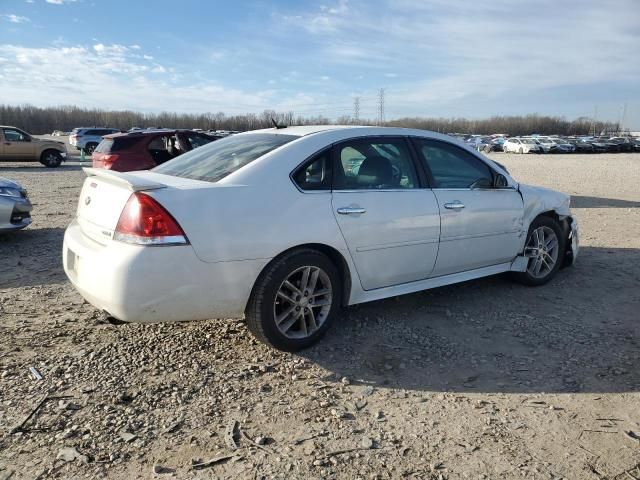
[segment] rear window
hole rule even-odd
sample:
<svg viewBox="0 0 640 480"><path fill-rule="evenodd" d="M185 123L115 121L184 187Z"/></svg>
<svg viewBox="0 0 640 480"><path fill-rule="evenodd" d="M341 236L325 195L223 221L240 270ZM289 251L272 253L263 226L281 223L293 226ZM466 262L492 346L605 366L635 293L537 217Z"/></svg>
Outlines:
<svg viewBox="0 0 640 480"><path fill-rule="evenodd" d="M127 149L131 147L140 141L141 141L141 137L121 137L123 138L109 139L102 139L101 141L94 151L100 153L106 154Z"/></svg>
<svg viewBox="0 0 640 480"><path fill-rule="evenodd" d="M297 136L278 134L268 134L257 133L232 136L218 140L186 153L152 170L157 173L192 179L216 182L271 151L298 138Z"/></svg>

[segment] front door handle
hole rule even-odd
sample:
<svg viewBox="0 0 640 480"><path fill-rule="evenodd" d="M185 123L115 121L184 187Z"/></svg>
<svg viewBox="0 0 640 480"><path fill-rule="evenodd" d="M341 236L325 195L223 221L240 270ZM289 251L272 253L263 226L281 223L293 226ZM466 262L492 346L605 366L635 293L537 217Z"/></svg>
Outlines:
<svg viewBox="0 0 640 480"><path fill-rule="evenodd" d="M341 207L337 209L337 213L343 215L358 214L362 214L366 213L366 209L365 208L357 207Z"/></svg>
<svg viewBox="0 0 640 480"><path fill-rule="evenodd" d="M444 206L447 209L460 210L465 208L465 205L460 202L461 201L456 200L450 203L445 203Z"/></svg>

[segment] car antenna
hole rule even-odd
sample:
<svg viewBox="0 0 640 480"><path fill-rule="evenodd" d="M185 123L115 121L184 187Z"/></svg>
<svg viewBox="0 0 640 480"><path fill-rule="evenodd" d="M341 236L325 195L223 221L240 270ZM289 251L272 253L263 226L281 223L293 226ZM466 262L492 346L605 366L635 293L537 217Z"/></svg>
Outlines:
<svg viewBox="0 0 640 480"><path fill-rule="evenodd" d="M287 128L287 126L285 125L279 125L276 120L272 117L271 116L271 121L272 123L276 129L280 129Z"/></svg>

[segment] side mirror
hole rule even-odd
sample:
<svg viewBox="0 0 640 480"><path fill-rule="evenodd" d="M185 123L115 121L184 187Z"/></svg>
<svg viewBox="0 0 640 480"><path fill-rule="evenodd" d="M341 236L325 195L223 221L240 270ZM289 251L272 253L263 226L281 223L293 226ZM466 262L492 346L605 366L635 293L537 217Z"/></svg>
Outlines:
<svg viewBox="0 0 640 480"><path fill-rule="evenodd" d="M504 188L508 187L508 183L507 179L504 175L500 174L496 174L494 180L494 188Z"/></svg>

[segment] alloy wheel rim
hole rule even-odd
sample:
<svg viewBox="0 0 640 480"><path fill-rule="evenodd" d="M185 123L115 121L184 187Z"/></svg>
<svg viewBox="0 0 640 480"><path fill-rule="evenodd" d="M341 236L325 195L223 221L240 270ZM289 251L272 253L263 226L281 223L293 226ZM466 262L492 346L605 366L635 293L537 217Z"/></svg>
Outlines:
<svg viewBox="0 0 640 480"><path fill-rule="evenodd" d="M559 244L557 236L554 230L545 226L541 226L532 231L525 249L525 256L529 258L527 270L529 274L538 279L544 278L552 272L558 260L559 248Z"/></svg>
<svg viewBox="0 0 640 480"><path fill-rule="evenodd" d="M275 322L279 331L288 338L295 339L303 339L312 335L321 328L328 316L332 305L332 287L330 279L326 272L317 266L303 266L290 273L280 286L276 293L273 310Z"/></svg>

